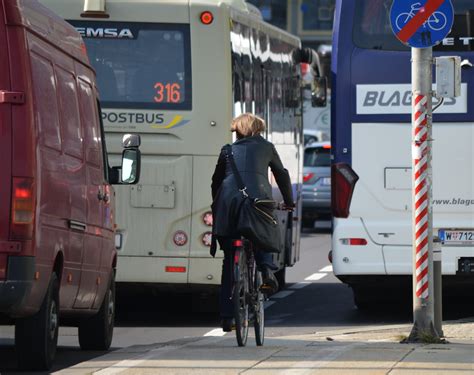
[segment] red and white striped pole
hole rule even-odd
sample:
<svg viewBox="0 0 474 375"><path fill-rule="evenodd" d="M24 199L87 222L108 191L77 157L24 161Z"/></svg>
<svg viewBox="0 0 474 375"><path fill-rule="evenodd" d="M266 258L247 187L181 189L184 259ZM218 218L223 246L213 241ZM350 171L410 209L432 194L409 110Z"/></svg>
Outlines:
<svg viewBox="0 0 474 375"><path fill-rule="evenodd" d="M414 240L415 250L415 274L416 278L415 293L417 298L427 299L429 295L429 282L428 278L429 264L429 202L428 169L428 111L427 102L428 98L426 95L416 94L413 97L414 113L413 124L414 122L413 137L413 150L412 155L413 159L414 187L414 226L415 236Z"/></svg>
<svg viewBox="0 0 474 375"><path fill-rule="evenodd" d="M407 341L422 341L427 334L433 337L439 337L434 327L433 258L432 178L431 157L432 122L432 48L412 48L412 89L413 93L412 124L412 190L413 202L412 206L413 226L413 294L414 326Z"/></svg>

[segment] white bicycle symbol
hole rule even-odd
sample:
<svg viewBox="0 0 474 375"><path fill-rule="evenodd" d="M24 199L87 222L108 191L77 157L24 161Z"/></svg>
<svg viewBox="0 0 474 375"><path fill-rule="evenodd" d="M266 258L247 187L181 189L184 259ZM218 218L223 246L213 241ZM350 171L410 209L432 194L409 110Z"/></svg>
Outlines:
<svg viewBox="0 0 474 375"><path fill-rule="evenodd" d="M433 31L439 31L443 29L447 24L447 18L445 14L439 11L435 11L428 19L428 20L423 23L423 28L429 28ZM411 7L410 12L405 12L400 14L396 19L395 23L398 30L402 30L402 29L416 14L422 7L421 3L414 3Z"/></svg>

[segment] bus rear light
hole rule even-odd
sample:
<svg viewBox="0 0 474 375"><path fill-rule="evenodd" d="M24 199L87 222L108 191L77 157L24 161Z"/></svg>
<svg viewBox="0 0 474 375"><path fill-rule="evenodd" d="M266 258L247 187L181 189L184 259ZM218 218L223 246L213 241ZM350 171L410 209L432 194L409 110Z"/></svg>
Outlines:
<svg viewBox="0 0 474 375"><path fill-rule="evenodd" d="M343 245L356 246L363 246L367 245L367 240L363 238L347 238L345 239L340 239L340 241Z"/></svg>
<svg viewBox="0 0 474 375"><path fill-rule="evenodd" d="M178 266L166 266L165 268L165 272L172 273L185 273L186 271L186 267Z"/></svg>
<svg viewBox="0 0 474 375"><path fill-rule="evenodd" d="M311 180L312 180L315 175L314 173L304 173L303 176L303 183L307 183Z"/></svg>
<svg viewBox="0 0 474 375"><path fill-rule="evenodd" d="M332 203L332 208L333 216L339 218L347 218L349 215L350 206L354 189L359 177L348 164L342 163L339 163L332 165L331 175L332 187L331 185Z"/></svg>
<svg viewBox="0 0 474 375"><path fill-rule="evenodd" d="M183 246L187 244L188 240L187 234L183 231L176 231L173 237L174 244L178 246Z"/></svg>
<svg viewBox="0 0 474 375"><path fill-rule="evenodd" d="M212 13L209 11L205 11L201 13L200 18L201 22L205 25L210 25L213 21L214 17Z"/></svg>
<svg viewBox="0 0 474 375"><path fill-rule="evenodd" d="M203 245L209 247L211 246L212 240L212 232L204 232L201 239Z"/></svg>
<svg viewBox="0 0 474 375"><path fill-rule="evenodd" d="M35 204L33 186L33 179L30 178L14 177L12 184L11 220L11 234L12 239L32 239L35 208Z"/></svg>
<svg viewBox="0 0 474 375"><path fill-rule="evenodd" d="M324 150L325 149L331 149L331 145L327 144L326 144L322 146Z"/></svg>
<svg viewBox="0 0 474 375"><path fill-rule="evenodd" d="M209 211L205 213L204 213L202 217L202 220L205 225L211 227L213 224L213 218L212 213L213 212Z"/></svg>

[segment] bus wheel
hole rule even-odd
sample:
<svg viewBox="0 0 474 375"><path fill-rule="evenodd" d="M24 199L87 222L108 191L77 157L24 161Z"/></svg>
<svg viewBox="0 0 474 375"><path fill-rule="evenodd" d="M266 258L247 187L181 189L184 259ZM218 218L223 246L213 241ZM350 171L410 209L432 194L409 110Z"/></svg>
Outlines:
<svg viewBox="0 0 474 375"><path fill-rule="evenodd" d="M284 290L286 286L286 266L283 266L283 268L276 272L275 271L275 276L278 282L279 286L279 290Z"/></svg>
<svg viewBox="0 0 474 375"><path fill-rule="evenodd" d="M54 362L57 346L59 322L59 284L57 276L53 273L50 280L48 289L39 311L35 315L26 318L18 319L15 326L15 345L18 358L18 364L21 369L38 370L49 370Z"/></svg>
<svg viewBox="0 0 474 375"><path fill-rule="evenodd" d="M373 296L368 292L364 290L356 289L353 288L353 292L354 302L358 310L364 311L371 310L374 306L375 300Z"/></svg>
<svg viewBox="0 0 474 375"><path fill-rule="evenodd" d="M93 316L80 322L78 329L79 343L82 350L109 350L112 341L115 316L115 281L112 275L109 285L109 287L105 295L99 312Z"/></svg>

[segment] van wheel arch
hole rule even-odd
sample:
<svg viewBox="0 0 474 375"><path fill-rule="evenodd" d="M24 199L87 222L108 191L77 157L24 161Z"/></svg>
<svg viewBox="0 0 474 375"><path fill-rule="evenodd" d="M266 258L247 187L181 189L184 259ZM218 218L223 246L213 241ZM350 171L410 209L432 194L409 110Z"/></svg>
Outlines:
<svg viewBox="0 0 474 375"><path fill-rule="evenodd" d="M62 252L60 251L59 251L56 256L55 259L52 272L55 273L60 284L62 278L64 262L64 256Z"/></svg>

